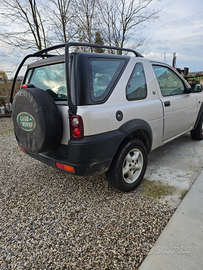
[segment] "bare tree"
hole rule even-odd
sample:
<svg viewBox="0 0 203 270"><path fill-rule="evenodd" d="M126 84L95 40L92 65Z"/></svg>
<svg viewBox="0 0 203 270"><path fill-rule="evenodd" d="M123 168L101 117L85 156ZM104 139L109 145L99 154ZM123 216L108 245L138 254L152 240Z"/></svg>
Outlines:
<svg viewBox="0 0 203 270"><path fill-rule="evenodd" d="M105 42L110 46L117 45L116 42L117 39L116 34L118 32L116 29L116 25L118 13L118 8L117 1L115 0L100 0L99 3L99 8L101 16L98 18L99 22L99 27L101 28L100 33L102 33L102 36Z"/></svg>
<svg viewBox="0 0 203 270"><path fill-rule="evenodd" d="M47 13L47 15L49 18L50 23L48 28L50 28L51 32L55 34L55 35L50 38L55 38L55 41L59 41L63 43L67 43L68 41L72 40L77 32L77 30L74 25L73 22L74 15L72 7L72 0L50 0L43 6L46 7Z"/></svg>
<svg viewBox="0 0 203 270"><path fill-rule="evenodd" d="M96 22L96 6L97 0L78 0L74 1L74 10L75 14L74 21L78 29L78 38L79 42L84 42L93 43L94 37L96 30L95 24Z"/></svg>
<svg viewBox="0 0 203 270"><path fill-rule="evenodd" d="M0 0L1 6L2 8L0 12L2 19L1 24L3 24L5 30L1 32L0 40L5 43L13 47L16 47L22 49L26 49L40 50L47 47L47 34L44 25L45 20L42 16L41 10L38 9L39 7L36 0Z"/></svg>
<svg viewBox="0 0 203 270"><path fill-rule="evenodd" d="M101 31L103 34L103 38L109 45L113 45L123 47L125 43L131 39L134 44L134 48L143 45L146 40L143 36L136 37L136 33L143 27L145 23L158 18L157 14L160 11L154 10L151 11L148 7L153 0L100 0L99 5L100 12L101 16L101 23L99 24L102 28Z"/></svg>
<svg viewBox="0 0 203 270"><path fill-rule="evenodd" d="M148 7L153 0L63 0L48 0L44 5L41 0L0 0L1 6L0 15L0 25L3 29L0 34L0 41L11 46L13 48L40 50L54 43L67 42L74 39L80 42L94 43L96 37L96 33L100 33L101 38L106 44L116 46L123 47L125 43L130 41L133 47L141 46L146 42L145 38L137 34L146 22L156 19L158 11L150 10Z"/></svg>

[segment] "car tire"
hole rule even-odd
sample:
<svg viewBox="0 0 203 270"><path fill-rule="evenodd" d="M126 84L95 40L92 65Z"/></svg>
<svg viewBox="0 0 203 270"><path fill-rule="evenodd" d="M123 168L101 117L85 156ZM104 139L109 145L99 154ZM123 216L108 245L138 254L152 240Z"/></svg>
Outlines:
<svg viewBox="0 0 203 270"><path fill-rule="evenodd" d="M60 115L55 103L51 96L43 90L36 88L29 88L25 89L20 89L16 94L13 101L12 106L12 115L14 127L14 131L18 141L25 150L30 153L33 154L45 152L52 150L57 147L60 143L61 138L62 134L62 124Z"/></svg>
<svg viewBox="0 0 203 270"><path fill-rule="evenodd" d="M197 125L195 129L190 132L192 139L197 140L202 140L203 138L203 114L202 114Z"/></svg>
<svg viewBox="0 0 203 270"><path fill-rule="evenodd" d="M136 139L126 139L119 148L115 156L109 169L106 173L107 180L112 187L121 191L126 191L128 192L134 190L139 184L143 178L146 170L147 164L147 151L143 143Z"/></svg>

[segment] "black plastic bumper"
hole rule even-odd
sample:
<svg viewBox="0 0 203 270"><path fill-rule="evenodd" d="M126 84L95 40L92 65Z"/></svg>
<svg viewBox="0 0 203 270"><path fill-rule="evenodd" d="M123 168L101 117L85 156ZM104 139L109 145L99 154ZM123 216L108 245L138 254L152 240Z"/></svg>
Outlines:
<svg viewBox="0 0 203 270"><path fill-rule="evenodd" d="M124 135L122 131L116 130L118 131L114 131L92 136L85 137L80 140L69 140L68 145L61 145L52 151L38 154L32 154L25 152L32 157L48 165L58 169L56 165L57 162L66 165L73 166L76 175L89 175L99 173L103 173L107 171L118 148L122 140Z"/></svg>

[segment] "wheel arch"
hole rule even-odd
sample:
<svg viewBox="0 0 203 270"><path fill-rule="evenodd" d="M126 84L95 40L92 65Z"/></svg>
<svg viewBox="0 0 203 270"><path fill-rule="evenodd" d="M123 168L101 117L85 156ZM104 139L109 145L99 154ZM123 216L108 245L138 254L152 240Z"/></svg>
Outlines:
<svg viewBox="0 0 203 270"><path fill-rule="evenodd" d="M147 152L148 154L151 150L153 137L151 128L149 124L145 121L140 119L135 119L131 120L120 127L119 130L125 133L125 135L119 146L120 147L125 140L128 139L132 138L133 139L137 139L141 141L145 146L147 150Z"/></svg>
<svg viewBox="0 0 203 270"><path fill-rule="evenodd" d="M203 102L201 105L196 119L195 124L192 130L195 130L198 124L203 113Z"/></svg>

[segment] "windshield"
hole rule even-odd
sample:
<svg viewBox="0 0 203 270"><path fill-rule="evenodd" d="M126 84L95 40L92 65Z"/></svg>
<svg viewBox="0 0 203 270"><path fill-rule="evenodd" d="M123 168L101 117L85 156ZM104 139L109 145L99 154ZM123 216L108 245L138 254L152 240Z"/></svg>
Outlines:
<svg viewBox="0 0 203 270"><path fill-rule="evenodd" d="M41 89L49 93L54 100L67 100L67 91L65 77L65 63L57 63L59 64L54 64L50 65L37 67L29 69L27 73L27 75L25 79L25 84L32 84L36 87Z"/></svg>

